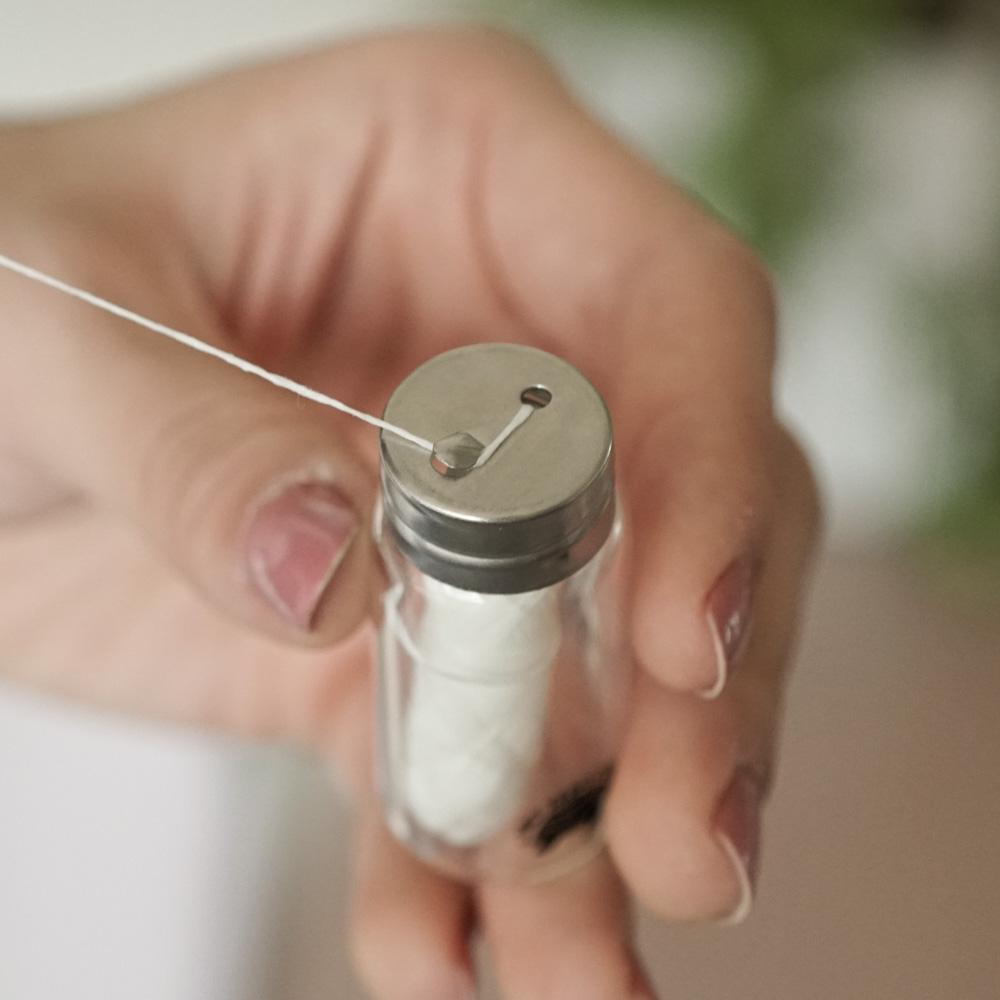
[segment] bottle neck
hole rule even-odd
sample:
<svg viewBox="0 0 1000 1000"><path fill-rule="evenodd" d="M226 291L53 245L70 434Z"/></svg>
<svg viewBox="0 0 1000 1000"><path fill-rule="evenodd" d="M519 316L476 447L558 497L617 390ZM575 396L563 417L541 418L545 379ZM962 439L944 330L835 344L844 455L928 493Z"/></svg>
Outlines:
<svg viewBox="0 0 1000 1000"><path fill-rule="evenodd" d="M555 518L542 525L486 525L479 523L467 525L470 532L492 530L487 544L477 547L469 545L461 551L439 544L435 539L443 536L450 538L457 536L453 526L443 533L435 520L442 516L434 512L417 510L412 502L387 488L383 477L382 531L390 532L398 550L424 574L455 587L486 594L511 594L536 590L556 584L577 572L599 552L610 535L615 520L616 500L613 489L608 491L600 508L591 512L583 523L567 524ZM503 545L504 533L512 541L529 540L531 545ZM561 529L545 531L546 526Z"/></svg>

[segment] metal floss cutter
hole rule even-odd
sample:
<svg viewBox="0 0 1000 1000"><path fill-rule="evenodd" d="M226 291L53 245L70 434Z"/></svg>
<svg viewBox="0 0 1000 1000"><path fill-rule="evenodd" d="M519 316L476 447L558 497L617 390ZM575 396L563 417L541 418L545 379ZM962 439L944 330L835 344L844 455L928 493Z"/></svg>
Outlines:
<svg viewBox="0 0 1000 1000"><path fill-rule="evenodd" d="M432 359L410 374L392 394L384 414L386 421L409 428L436 444L434 457L387 433L381 434L381 479L385 526L393 532L402 553L427 576L459 588L489 594L519 593L549 586L573 574L597 553L607 537L614 519L613 437L609 413L599 393L574 367L556 356L531 347L506 344L478 344L451 350ZM482 444L492 441L525 401L536 410L482 466L468 470Z"/></svg>

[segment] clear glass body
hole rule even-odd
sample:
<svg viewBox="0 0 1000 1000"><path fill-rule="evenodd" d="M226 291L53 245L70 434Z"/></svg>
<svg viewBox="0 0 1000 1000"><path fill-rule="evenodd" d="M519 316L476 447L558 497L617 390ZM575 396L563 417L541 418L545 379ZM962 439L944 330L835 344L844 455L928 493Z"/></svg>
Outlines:
<svg viewBox="0 0 1000 1000"><path fill-rule="evenodd" d="M600 810L621 739L632 668L622 634L622 522L619 514L602 549L576 573L551 587L519 594L496 595L460 590L425 575L399 550L377 511L376 534L389 576L379 634L378 694L379 778L386 817L393 834L418 855L449 873L465 879L541 880L580 865L601 849Z"/></svg>

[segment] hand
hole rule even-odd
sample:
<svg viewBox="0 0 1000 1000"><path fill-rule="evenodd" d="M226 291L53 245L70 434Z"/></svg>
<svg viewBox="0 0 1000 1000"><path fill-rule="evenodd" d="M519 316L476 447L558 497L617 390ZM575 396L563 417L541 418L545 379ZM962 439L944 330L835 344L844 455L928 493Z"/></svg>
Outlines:
<svg viewBox="0 0 1000 1000"><path fill-rule="evenodd" d="M532 343L568 358L602 389L615 419L620 476L634 536L630 627L640 678L628 735L606 809L609 856L567 880L539 887L459 886L425 868L395 844L382 827L370 785L370 670L365 619L380 582L365 521L373 500L376 444L371 429L291 397L201 356L10 275L0 275L5 312L0 381L0 660L8 677L131 711L312 745L341 770L361 803L355 942L360 973L379 999L469 996L468 938L474 915L489 942L504 993L512 999L651 995L629 942L628 893L665 918L697 921L745 911L755 863L759 804L771 773L780 694L818 512L808 465L771 410L774 313L768 279L747 249L582 112L539 58L509 37L478 30L388 35L222 76L164 96L90 117L9 127L0 136L0 251L375 412L404 375L433 354L475 339Z"/></svg>

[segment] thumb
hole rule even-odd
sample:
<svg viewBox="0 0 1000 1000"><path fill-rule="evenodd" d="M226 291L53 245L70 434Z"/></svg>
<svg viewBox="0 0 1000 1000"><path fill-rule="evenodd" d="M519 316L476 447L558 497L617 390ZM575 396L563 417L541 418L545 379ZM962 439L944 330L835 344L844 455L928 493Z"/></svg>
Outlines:
<svg viewBox="0 0 1000 1000"><path fill-rule="evenodd" d="M52 472L107 507L117 509L135 523L164 558L178 568L214 605L250 626L283 638L330 643L352 631L368 610L373 561L363 516L371 492L368 473L343 442L344 426L341 418L187 348L43 289L28 288L17 295L21 328L31 332L10 344L13 363L3 365L16 399L19 439ZM216 326L211 316L189 308L182 327L202 335ZM177 311L146 304L147 312L170 321ZM106 292L97 278L86 285ZM222 335L206 338L225 346ZM125 298L135 301L135 285Z"/></svg>

